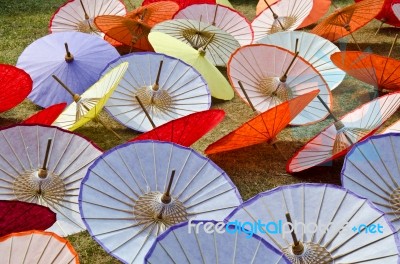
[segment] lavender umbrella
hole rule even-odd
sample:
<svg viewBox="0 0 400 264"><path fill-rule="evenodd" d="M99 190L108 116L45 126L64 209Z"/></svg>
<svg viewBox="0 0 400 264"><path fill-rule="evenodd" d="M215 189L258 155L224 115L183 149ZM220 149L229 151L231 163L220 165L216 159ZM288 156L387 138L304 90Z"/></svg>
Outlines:
<svg viewBox="0 0 400 264"><path fill-rule="evenodd" d="M17 66L25 70L31 77L33 81L33 88L28 98L38 105L44 107L63 102L72 103L72 98L51 76L55 75L64 81L67 86L72 88L74 93L81 94L89 87L97 81L102 70L109 62L120 56L115 48L102 39L95 36L78 32L62 32L48 35L37 40L30 44L23 52L18 59Z"/></svg>

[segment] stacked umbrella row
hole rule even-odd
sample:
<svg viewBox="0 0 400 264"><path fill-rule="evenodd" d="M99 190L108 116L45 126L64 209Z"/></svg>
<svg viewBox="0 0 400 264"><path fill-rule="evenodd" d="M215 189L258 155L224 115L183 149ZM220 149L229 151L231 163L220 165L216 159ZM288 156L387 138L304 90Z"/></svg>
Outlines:
<svg viewBox="0 0 400 264"><path fill-rule="evenodd" d="M283 0L274 4L264 1L267 7L251 24L232 8L214 3L188 4L184 1L164 1L148 3L128 13L121 2L115 0L75 1L68 2L55 13L50 23L51 34L36 41L25 49L15 66L1 65L2 81L10 91L2 112L12 108L26 97L46 109L25 121L33 124L17 125L1 130L0 175L0 199L29 202L16 205L4 202L1 219L7 228L0 239L0 252L7 252L8 262L40 262L43 258L59 263L79 263L77 255L68 242L58 236L65 236L85 230L109 253L125 263L232 263L248 263L252 262L291 263L397 263L399 258L397 227L399 165L396 152L398 141L397 133L370 138L358 144L354 144L372 134L400 107L400 94L395 71L400 64L397 60L359 52L342 52L331 42L350 34L363 25L381 12L383 1L366 0L336 11L313 29L311 33L290 31L316 22L331 4L325 3L325 10L317 10L318 1ZM239 192L226 173L208 159L188 147L223 120L224 111L211 109L211 97L230 101L235 92L258 114L244 124L207 147L205 154L214 154L266 142L277 148L277 135L289 125L299 126L317 123L331 115L335 121L300 149L287 164L287 172L298 172L346 154L353 146L342 171L344 188L332 185L302 184L281 187L262 193L243 203ZM382 91L395 91L375 99L340 118L333 116L331 91L341 83L345 74L340 68ZM119 137L99 115L103 107L122 124L143 134L104 153L90 141L72 132L91 120L99 122ZM280 225L302 223L302 227L273 233L260 222ZM217 67L227 67L228 82ZM39 221L28 226L26 214ZM211 237L206 228L198 229L199 225L214 227ZM361 12L365 21L352 23ZM31 203L47 206L57 215L42 207L35 207ZM377 210L373 204L360 196L370 198L382 211ZM369 13L362 12L372 5L377 8ZM254 224L252 228L241 226L244 222ZM334 223L337 228L319 229ZM225 232L216 233L219 223ZM315 230L307 229L308 224L317 226ZM115 48L127 54L121 57ZM30 229L47 230L55 233L37 231ZM23 225L12 226L22 220Z"/></svg>

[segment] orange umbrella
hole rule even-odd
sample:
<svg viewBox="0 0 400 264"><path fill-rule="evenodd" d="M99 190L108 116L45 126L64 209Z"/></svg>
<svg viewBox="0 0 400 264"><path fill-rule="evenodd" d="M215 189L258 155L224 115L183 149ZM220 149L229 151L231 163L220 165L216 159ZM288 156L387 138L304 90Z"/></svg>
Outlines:
<svg viewBox="0 0 400 264"><path fill-rule="evenodd" d="M160 2L155 2L138 8L127 13L125 16L126 17L145 24L151 27L163 21L172 19L177 11L179 10L179 5L172 1L158 1Z"/></svg>
<svg viewBox="0 0 400 264"><path fill-rule="evenodd" d="M342 8L337 8L334 13L330 15L315 27L311 32L312 33L319 35L331 41L335 41L350 34L354 40L352 33L363 26L369 22L379 13L383 6L384 0L365 0Z"/></svg>
<svg viewBox="0 0 400 264"><path fill-rule="evenodd" d="M276 140L277 134L287 126L291 120L295 117L317 96L319 92L318 90L312 91L285 102L258 115L235 130L207 147L205 151L206 154L212 154L241 148L262 143L267 142L273 145Z"/></svg>
<svg viewBox="0 0 400 264"><path fill-rule="evenodd" d="M313 0L313 6L310 13L307 17L300 25L298 28L306 27L307 26L317 22L320 18L326 14L329 9L331 4L331 0ZM256 15L257 15L270 6L277 2L279 0L259 0L259 1L256 7Z"/></svg>
<svg viewBox="0 0 400 264"><path fill-rule="evenodd" d="M337 52L331 55L331 59L334 64L348 74L357 79L374 86L377 90L400 90L400 76L398 72L400 68L400 60L396 60L391 58L370 53L355 51L348 51L344 52Z"/></svg>
<svg viewBox="0 0 400 264"><path fill-rule="evenodd" d="M180 9L183 9L188 6L195 4L216 4L216 1L214 0L174 0L172 1L178 4ZM159 2L159 0L145 0L142 2L142 6L150 5L152 3Z"/></svg>

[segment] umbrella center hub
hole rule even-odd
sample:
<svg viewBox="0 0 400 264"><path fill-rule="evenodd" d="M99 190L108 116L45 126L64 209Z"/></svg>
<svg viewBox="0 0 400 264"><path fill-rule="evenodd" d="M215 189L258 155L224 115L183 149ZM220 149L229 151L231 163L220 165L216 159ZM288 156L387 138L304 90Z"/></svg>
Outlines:
<svg viewBox="0 0 400 264"><path fill-rule="evenodd" d="M142 103L146 108L150 108L154 111L159 112L165 112L169 110L172 105L172 98L170 94L165 90L164 90L159 87L157 88L159 89L154 89L153 86L146 86L137 90L136 96L137 95L138 96Z"/></svg>
<svg viewBox="0 0 400 264"><path fill-rule="evenodd" d="M161 199L162 199L163 193L155 191L147 193L139 197L139 198L135 203L133 207L133 212L134 218L137 222L142 224L149 223L157 223L162 231L169 227L178 223L183 222L188 220L186 209L183 203L172 196L170 203L163 203Z"/></svg>
<svg viewBox="0 0 400 264"><path fill-rule="evenodd" d="M282 32L287 30L291 28L297 20L296 17L288 16L286 17L279 17L275 19L269 31L269 34L277 33L278 32Z"/></svg>
<svg viewBox="0 0 400 264"><path fill-rule="evenodd" d="M259 92L268 97L273 97L274 99L278 99L281 102L283 102L293 98L292 92L288 85L284 82L281 82L278 77L265 77L260 80L258 86Z"/></svg>
<svg viewBox="0 0 400 264"><path fill-rule="evenodd" d="M400 188L396 188L390 196L390 201L392 210L395 215L398 215L400 211Z"/></svg>
<svg viewBox="0 0 400 264"><path fill-rule="evenodd" d="M51 203L55 203L63 199L65 195L66 191L65 184L60 176L51 171L47 171L47 175L44 179L39 176L39 170L31 170L25 172L18 177L16 179L13 184L13 189L16 196L18 200L22 201L37 202L41 199L51 201Z"/></svg>
<svg viewBox="0 0 400 264"><path fill-rule="evenodd" d="M303 253L298 255L296 255L293 251L293 250L292 246L287 247L282 250L283 252L286 256L291 262L292 263L305 263L303 264L312 263L333 263L333 259L329 251L325 248L317 244L310 242L306 242L308 243L303 243L304 249Z"/></svg>
<svg viewBox="0 0 400 264"><path fill-rule="evenodd" d="M191 28L187 29L182 30L182 36L190 43L193 48L198 49L204 46L207 42L212 36L213 35L211 32L198 30Z"/></svg>
<svg viewBox="0 0 400 264"><path fill-rule="evenodd" d="M356 142L367 135L370 131L371 130L360 128L353 128L345 127L342 122L336 122L335 125L337 132L332 151L332 155L339 153L353 145Z"/></svg>
<svg viewBox="0 0 400 264"><path fill-rule="evenodd" d="M76 24L77 30L78 31L84 33L100 33L100 32L96 26L93 18L91 18L83 20Z"/></svg>

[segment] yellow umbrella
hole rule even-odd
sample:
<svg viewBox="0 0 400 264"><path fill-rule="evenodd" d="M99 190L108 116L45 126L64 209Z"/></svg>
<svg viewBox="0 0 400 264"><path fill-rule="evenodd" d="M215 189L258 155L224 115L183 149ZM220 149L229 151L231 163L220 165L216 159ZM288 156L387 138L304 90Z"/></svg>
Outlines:
<svg viewBox="0 0 400 264"><path fill-rule="evenodd" d="M231 100L234 96L233 90L229 83L217 68L211 63L208 60L205 56L207 49L208 43L212 40L213 36L212 35L205 45L197 50L175 38L160 32L151 32L149 35L149 40L156 52L163 53L178 58L194 67L203 77L207 82L211 92L211 95L216 98L226 100Z"/></svg>
<svg viewBox="0 0 400 264"><path fill-rule="evenodd" d="M97 82L88 89L81 95L75 94L67 87L54 75L52 76L73 96L74 100L52 124L56 126L73 131L77 129L93 119L98 121L108 129L110 129L97 117L111 95L118 85L127 70L129 63L124 62L106 74Z"/></svg>

